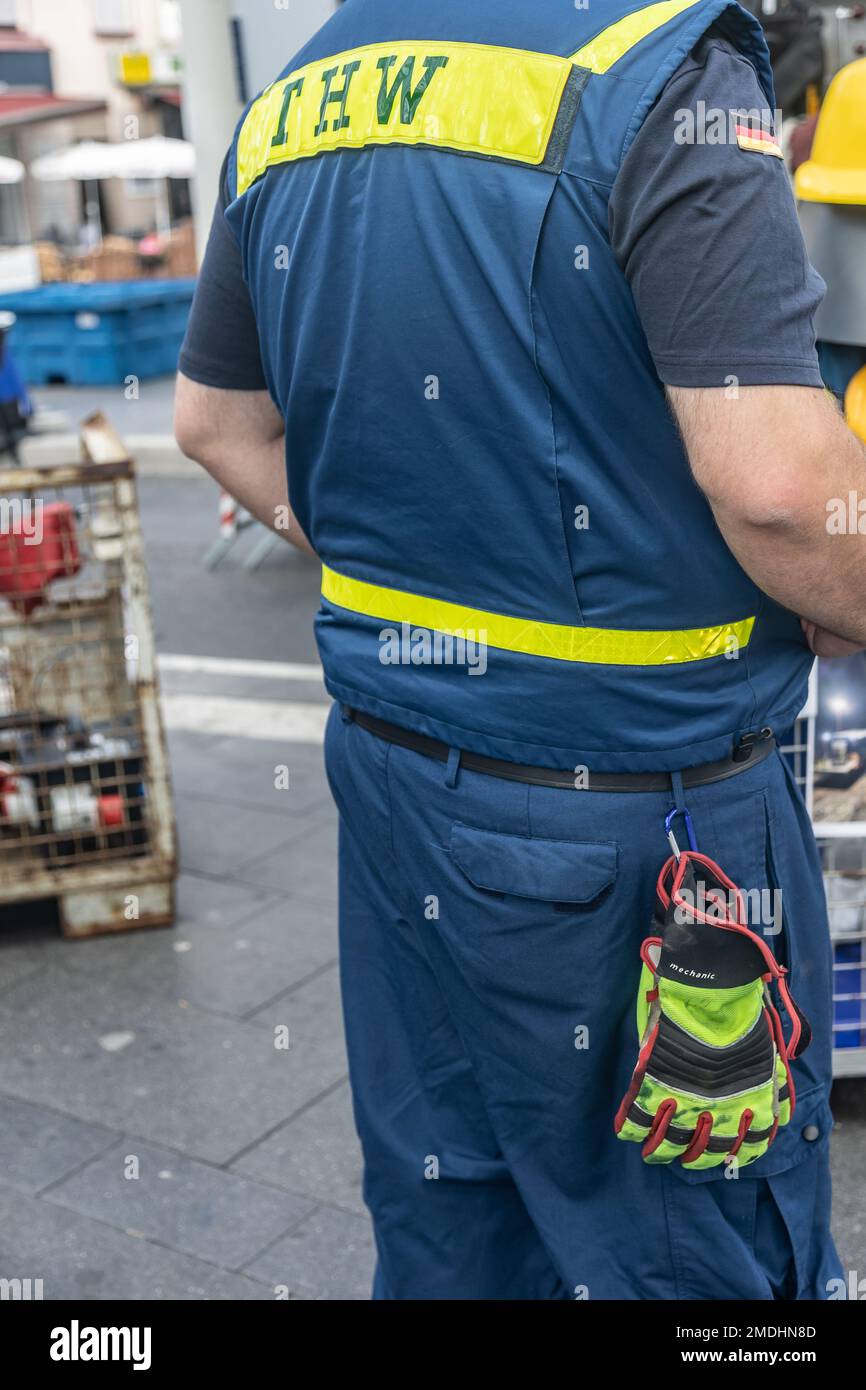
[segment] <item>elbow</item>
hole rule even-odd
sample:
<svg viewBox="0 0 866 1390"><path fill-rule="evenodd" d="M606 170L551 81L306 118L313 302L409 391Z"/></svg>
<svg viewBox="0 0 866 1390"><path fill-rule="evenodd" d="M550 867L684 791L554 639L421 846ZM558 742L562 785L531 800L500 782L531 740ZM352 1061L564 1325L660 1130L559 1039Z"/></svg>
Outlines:
<svg viewBox="0 0 866 1390"><path fill-rule="evenodd" d="M741 528L769 533L791 533L802 529L807 519L806 499L787 490L780 492L759 488L736 497L728 496L709 499L714 512L719 516L736 523Z"/></svg>
<svg viewBox="0 0 866 1390"><path fill-rule="evenodd" d="M175 408L173 428L175 440L182 454L193 461L205 464L208 448L208 433L180 407Z"/></svg>
<svg viewBox="0 0 866 1390"><path fill-rule="evenodd" d="M737 478L718 473L712 481L701 479L696 469L695 477L717 517L747 529L777 533L796 532L806 523L814 511L814 487L810 480L796 468L773 468L767 466L747 477L741 473Z"/></svg>
<svg viewBox="0 0 866 1390"><path fill-rule="evenodd" d="M174 437L181 453L191 460L200 464L207 469L213 454L217 438L212 417L201 406L196 394L188 389L182 379L178 378L174 409L173 426Z"/></svg>

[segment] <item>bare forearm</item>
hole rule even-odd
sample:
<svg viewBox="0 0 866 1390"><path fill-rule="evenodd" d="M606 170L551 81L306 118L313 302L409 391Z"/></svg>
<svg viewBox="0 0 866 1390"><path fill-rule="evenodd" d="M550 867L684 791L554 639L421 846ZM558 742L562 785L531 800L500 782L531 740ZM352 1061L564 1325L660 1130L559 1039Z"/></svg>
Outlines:
<svg viewBox="0 0 866 1390"><path fill-rule="evenodd" d="M716 519L728 545L744 569L762 590L782 605L820 627L858 643L866 643L866 536L829 536L823 528L781 523L758 527L726 519L723 511L716 509Z"/></svg>
<svg viewBox="0 0 866 1390"><path fill-rule="evenodd" d="M291 509L288 494L283 420L265 391L234 391L212 388L193 381L178 373L175 403L175 431L179 446L186 455L202 465L219 484L257 519L302 550L314 553Z"/></svg>
<svg viewBox="0 0 866 1390"><path fill-rule="evenodd" d="M288 493L284 436L280 436L268 443L257 447L254 455L239 447L224 452L217 448L196 459L216 481L257 519L300 549L312 554L313 550L291 509Z"/></svg>
<svg viewBox="0 0 866 1390"><path fill-rule="evenodd" d="M859 644L866 644L866 535L829 535L825 529L826 515L816 524L776 522L759 528L727 519L722 509L715 516L730 548L748 574L764 592L811 623Z"/></svg>
<svg viewBox="0 0 866 1390"><path fill-rule="evenodd" d="M765 448L746 465L736 462L742 451L742 431L748 428L749 401L719 399L710 442L704 417L701 436L688 439L687 445L697 480L703 487L728 546L756 584L778 602L808 620L856 642L866 642L866 514L861 534L855 502L866 493L866 451L844 424L835 406L818 391L793 420L781 418L790 405L783 388L761 402L763 413L779 411L779 419L765 429ZM717 468L714 482L703 468L703 452L709 448L728 452L733 483ZM682 425L685 438L689 432L688 413ZM852 492L855 497L853 514L848 503Z"/></svg>

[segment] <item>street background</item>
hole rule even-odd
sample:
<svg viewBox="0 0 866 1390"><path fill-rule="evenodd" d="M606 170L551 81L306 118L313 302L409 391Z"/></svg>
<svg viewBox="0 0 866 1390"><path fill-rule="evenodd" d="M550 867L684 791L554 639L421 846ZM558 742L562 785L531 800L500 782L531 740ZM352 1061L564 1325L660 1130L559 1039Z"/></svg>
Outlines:
<svg viewBox="0 0 866 1390"><path fill-rule="evenodd" d="M336 821L322 767L321 733L327 708L310 627L320 585L316 565L283 543L254 575L239 566L255 539L246 533L216 571L205 571L204 556L217 535L217 490L201 471L166 450L174 381L145 383L140 401L127 402L121 392L38 391L39 403L69 412L71 422L100 402L130 435L152 434L140 487L158 650L171 656L216 657L240 664L227 672L163 669L162 678L182 853L177 926L80 941L61 940L51 906L0 916L0 1275L42 1279L49 1299L273 1299L277 1286L294 1298L367 1298L372 1274L372 1242L360 1195L360 1162L348 1095L336 962ZM262 676L251 662L298 664L292 678ZM289 767L289 790L274 789L276 766ZM289 1051L275 1049L274 1028L289 1028ZM139 1179L124 1178L127 1155L139 1158ZM272 736L257 737L265 718Z"/></svg>

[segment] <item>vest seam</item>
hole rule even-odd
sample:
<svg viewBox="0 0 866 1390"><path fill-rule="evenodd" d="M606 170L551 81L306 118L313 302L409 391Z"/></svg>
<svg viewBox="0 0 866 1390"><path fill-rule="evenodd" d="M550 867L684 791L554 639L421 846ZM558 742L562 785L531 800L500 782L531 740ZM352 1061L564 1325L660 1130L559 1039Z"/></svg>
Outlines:
<svg viewBox="0 0 866 1390"><path fill-rule="evenodd" d="M537 377L544 390L550 426L550 435L553 464L553 478L559 524L567 572L575 606L578 625L586 626L566 533L556 432L556 423L550 386L540 366L534 307L535 280L541 241L558 184L559 174L552 183L552 188L539 223L529 271L528 294L528 316L530 333L532 338L532 360Z"/></svg>
<svg viewBox="0 0 866 1390"><path fill-rule="evenodd" d="M707 45L707 51L713 50L722 52L725 56L734 58L738 62L746 65L752 70L760 85L760 76L752 59L735 45L734 41L721 34L708 40ZM688 58L677 68L670 81L678 80L682 77L703 69L707 64L694 62L691 67L687 66ZM717 22L713 20L705 33ZM722 19L720 14L716 20ZM690 50L690 58L694 50Z"/></svg>
<svg viewBox="0 0 866 1390"><path fill-rule="evenodd" d="M690 55L694 46L727 11L737 8L736 0L710 0L707 4L700 3L688 13L692 22L686 24L675 34L673 43L669 47L661 70L667 74L656 90L656 96L660 95L670 78L677 74L682 61ZM627 122L619 157L620 168L627 152L640 127L635 121L636 114L648 94L658 82L658 70L644 83ZM679 54L679 61L672 67L668 66ZM745 58L749 56L738 48Z"/></svg>
<svg viewBox="0 0 866 1390"><path fill-rule="evenodd" d="M609 182L584 173L567 169L563 169L560 176L565 175L569 177L605 190L609 193L612 191L615 182L615 178Z"/></svg>
<svg viewBox="0 0 866 1390"><path fill-rule="evenodd" d="M752 700L752 710L750 723L752 727L758 722L757 718L759 705L757 693L753 680L750 661L749 647L754 630L758 627L766 601L766 595L754 584L758 599L755 609L755 619L750 637L750 642L746 644L744 653L745 665L745 682Z"/></svg>
<svg viewBox="0 0 866 1390"><path fill-rule="evenodd" d="M660 96L672 76L676 76L684 60L722 12L730 6L732 0L727 0L717 8L715 3L709 5L711 13L709 19L704 5L694 7L702 21L702 29L687 23L677 33L664 58L661 69L667 74L656 90L656 97ZM627 151L642 125L635 125L635 115L659 78L656 70L644 83L628 118L620 152L619 168L623 163ZM671 58L675 58L681 53L680 61L671 67ZM695 11L691 11L688 18L695 19ZM688 38L689 42L683 52L683 42Z"/></svg>

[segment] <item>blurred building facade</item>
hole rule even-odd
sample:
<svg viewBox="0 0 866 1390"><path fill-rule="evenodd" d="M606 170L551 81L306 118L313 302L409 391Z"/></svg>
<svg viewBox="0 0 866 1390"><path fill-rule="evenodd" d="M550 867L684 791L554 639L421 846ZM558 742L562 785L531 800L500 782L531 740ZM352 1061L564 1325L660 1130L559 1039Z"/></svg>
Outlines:
<svg viewBox="0 0 866 1390"><path fill-rule="evenodd" d="M179 0L0 0L0 152L29 164L35 158L84 139L117 140L161 133L174 136L182 135L181 95L180 10ZM74 241L84 221L84 186L73 183L39 183L30 179L0 201L0 242L21 240L28 228L35 237ZM143 234L154 224L156 196L150 180L110 180L86 191L89 197L98 196L104 231ZM181 217L190 209L187 185L171 181L173 213Z"/></svg>

